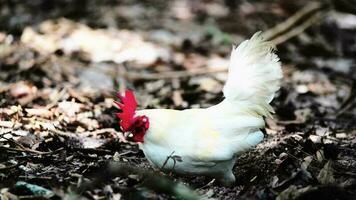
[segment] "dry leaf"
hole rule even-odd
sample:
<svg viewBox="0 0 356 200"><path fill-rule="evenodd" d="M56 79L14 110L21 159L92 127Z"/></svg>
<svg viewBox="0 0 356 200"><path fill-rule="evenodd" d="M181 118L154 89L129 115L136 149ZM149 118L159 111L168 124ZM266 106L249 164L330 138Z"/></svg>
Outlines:
<svg viewBox="0 0 356 200"><path fill-rule="evenodd" d="M46 118L51 118L53 116L53 112L52 112L45 108L26 108L25 111L27 112L28 116L36 116Z"/></svg>
<svg viewBox="0 0 356 200"><path fill-rule="evenodd" d="M292 185L290 186L279 194L276 199L277 200L292 200L296 199L300 196L306 192L311 190L312 188L311 186L303 187L305 188L298 189L296 185Z"/></svg>
<svg viewBox="0 0 356 200"><path fill-rule="evenodd" d="M335 180L333 176L332 162L330 161L328 161L324 166L319 173L317 177L318 181L322 184L332 184L336 181Z"/></svg>

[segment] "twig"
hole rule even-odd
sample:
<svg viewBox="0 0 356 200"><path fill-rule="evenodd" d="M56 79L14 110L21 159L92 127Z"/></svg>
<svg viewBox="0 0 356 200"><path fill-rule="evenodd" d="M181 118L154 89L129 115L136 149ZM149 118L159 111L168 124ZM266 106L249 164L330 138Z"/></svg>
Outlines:
<svg viewBox="0 0 356 200"><path fill-rule="evenodd" d="M324 13L317 13L313 15L300 25L290 31L275 38L271 40L274 44L279 44L283 43L288 40L302 33L302 32L313 24L320 20L324 15Z"/></svg>
<svg viewBox="0 0 356 200"><path fill-rule="evenodd" d="M0 171L8 170L13 168L17 167L26 163L26 161L24 161L13 165L1 168L0 167Z"/></svg>
<svg viewBox="0 0 356 200"><path fill-rule="evenodd" d="M32 175L25 176L21 175L20 174L19 178L24 179L29 179L44 180L52 180L52 177L46 176L39 177Z"/></svg>
<svg viewBox="0 0 356 200"><path fill-rule="evenodd" d="M10 147L0 146L0 150L10 151L21 152L28 152L28 151L21 149L14 148Z"/></svg>
<svg viewBox="0 0 356 200"><path fill-rule="evenodd" d="M318 2L311 2L306 5L300 10L290 17L285 21L271 28L263 33L264 38L268 40L271 40L286 32L294 27L296 27L298 23L299 23L305 18L309 16L310 19L313 15L320 13L319 12L327 7L327 4Z"/></svg>
<svg viewBox="0 0 356 200"><path fill-rule="evenodd" d="M222 68L217 69L213 68L199 68L197 69L186 71L173 71L157 73L152 73L146 74L131 72L125 72L124 76L126 76L128 80L129 79L134 80L148 80L167 79L181 78L188 77L217 73L227 72L227 68L221 69Z"/></svg>
<svg viewBox="0 0 356 200"><path fill-rule="evenodd" d="M117 154L118 158L119 157L130 154L133 153L131 154L135 154L139 153L131 150L128 150L128 151L121 153Z"/></svg>
<svg viewBox="0 0 356 200"><path fill-rule="evenodd" d="M9 147L0 146L0 150L10 151L21 152L32 153L42 155L47 155L55 153L59 151L61 151L65 148L62 147L57 149L53 151L47 152L42 152L34 150L28 149L29 148L21 149L20 149Z"/></svg>
<svg viewBox="0 0 356 200"><path fill-rule="evenodd" d="M352 86L351 85L351 90L349 95L346 99L342 104L339 110L337 111L336 116L337 117L341 116L343 114L351 108L354 103L356 99L356 80L354 80Z"/></svg>
<svg viewBox="0 0 356 200"><path fill-rule="evenodd" d="M167 164L169 159L171 159L175 151L174 151L168 156L167 157L165 161L161 167L161 170L163 170L166 165ZM174 164L175 166L175 163Z"/></svg>
<svg viewBox="0 0 356 200"><path fill-rule="evenodd" d="M212 185L216 180L217 179L212 179L210 182L201 187L195 190L199 190L198 191L206 188Z"/></svg>

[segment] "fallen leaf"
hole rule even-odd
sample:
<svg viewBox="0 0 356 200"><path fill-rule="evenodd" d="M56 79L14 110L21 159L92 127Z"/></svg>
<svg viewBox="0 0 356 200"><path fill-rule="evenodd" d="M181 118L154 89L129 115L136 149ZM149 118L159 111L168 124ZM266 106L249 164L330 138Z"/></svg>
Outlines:
<svg viewBox="0 0 356 200"><path fill-rule="evenodd" d="M277 200L292 200L296 199L306 192L311 190L312 188L313 187L309 186L302 188L298 189L296 185L292 185L286 189L279 194L276 199Z"/></svg>
<svg viewBox="0 0 356 200"><path fill-rule="evenodd" d="M71 101L63 101L58 104L59 112L62 113L63 113L69 117L74 117L76 113L78 113L82 107L81 104Z"/></svg>
<svg viewBox="0 0 356 200"><path fill-rule="evenodd" d="M26 113L27 111L28 116L36 116L46 118L51 118L53 116L53 112L52 112L45 108L25 108Z"/></svg>
<svg viewBox="0 0 356 200"><path fill-rule="evenodd" d="M318 175L317 178L319 182L319 183L324 184L331 184L335 183L335 180L333 174L332 162L330 161L328 161L321 170Z"/></svg>

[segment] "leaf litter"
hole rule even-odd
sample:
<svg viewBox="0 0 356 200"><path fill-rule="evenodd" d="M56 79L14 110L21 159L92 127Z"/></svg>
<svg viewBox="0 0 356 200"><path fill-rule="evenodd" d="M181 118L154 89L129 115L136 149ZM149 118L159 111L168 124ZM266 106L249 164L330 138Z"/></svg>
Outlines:
<svg viewBox="0 0 356 200"><path fill-rule="evenodd" d="M238 42L260 29L265 30L291 15L290 7L283 3L254 2L235 5L229 1L207 2L174 1L148 6L141 2L129 3L125 1L111 5L96 1L82 5L70 0L72 7L51 7L51 18L46 18L47 11L39 10L32 3L16 4L12 7L6 4L0 10L7 14L6 9L12 9L16 15L5 15L0 18L2 30L0 34L0 134L0 194L3 199L39 198L126 199L136 198L155 199L172 199L177 193L162 190L160 185L151 183L141 175L157 174L157 183L177 184L183 191L194 192L205 198L222 199L309 199L317 197L327 199L351 199L354 195L356 167L355 157L356 127L354 92L355 88L354 39L355 27L352 21L352 16L339 14L311 27L301 34L278 46L278 53L282 60L285 77L281 89L272 104L276 111L274 119L267 119L266 139L253 150L239 156L234 169L237 181L233 187L226 188L205 177L181 177L169 174L165 175L153 170L136 144L126 140L115 119L116 108L113 104L117 88L133 88L137 91L140 104L143 108L172 108L179 109L211 106L222 100L221 89L227 73L206 73L198 76L189 74L195 70L226 69L232 40ZM106 178L104 172L110 161L138 167ZM171 77L163 72L187 71L183 75ZM145 79L145 75L159 73L162 79L155 78ZM32 23L25 17L38 15ZM236 22L230 22L233 16L238 16ZM40 6L45 6L45 1L38 1ZM302 4L295 3L295 7L300 8ZM70 14L80 11L81 15ZM92 184L99 178L99 184Z"/></svg>

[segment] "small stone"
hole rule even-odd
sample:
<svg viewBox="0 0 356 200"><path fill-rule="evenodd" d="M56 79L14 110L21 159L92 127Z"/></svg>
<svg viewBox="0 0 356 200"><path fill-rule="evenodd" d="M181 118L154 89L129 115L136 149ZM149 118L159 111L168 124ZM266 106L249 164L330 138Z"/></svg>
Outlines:
<svg viewBox="0 0 356 200"><path fill-rule="evenodd" d="M313 143L321 143L321 136L317 135L310 135L309 138Z"/></svg>
<svg viewBox="0 0 356 200"><path fill-rule="evenodd" d="M296 87L296 91L301 94L304 94L308 92L309 91L308 86L303 84L304 85L299 85Z"/></svg>
<svg viewBox="0 0 356 200"><path fill-rule="evenodd" d="M347 134L345 133L337 133L336 136L336 138L341 139L343 139L347 137Z"/></svg>

